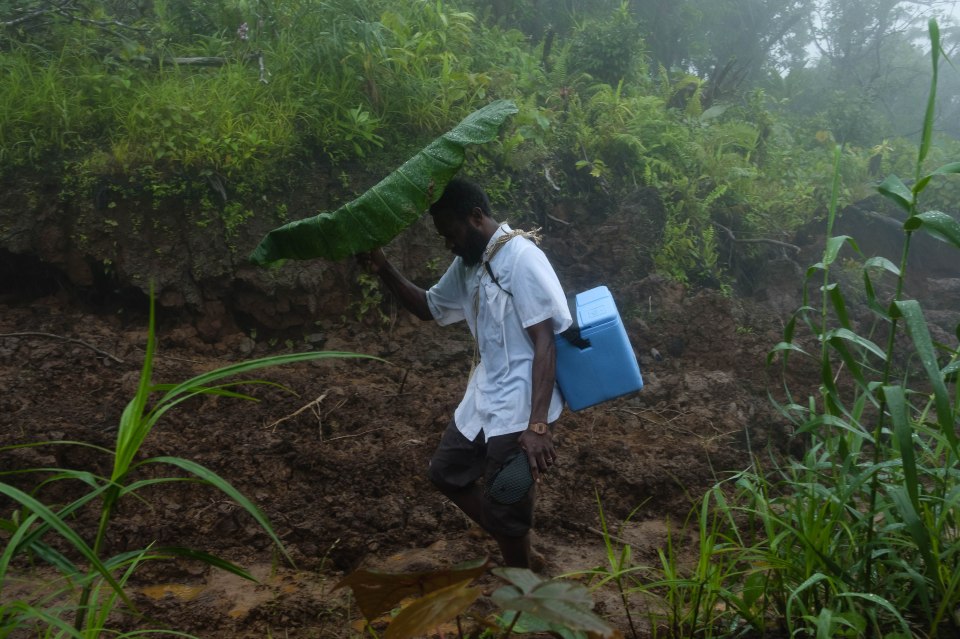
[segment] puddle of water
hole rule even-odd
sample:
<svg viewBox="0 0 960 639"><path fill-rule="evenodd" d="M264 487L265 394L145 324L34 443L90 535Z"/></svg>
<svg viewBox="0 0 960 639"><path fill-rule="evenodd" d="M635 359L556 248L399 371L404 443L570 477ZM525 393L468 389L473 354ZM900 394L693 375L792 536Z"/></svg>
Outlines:
<svg viewBox="0 0 960 639"><path fill-rule="evenodd" d="M161 584L141 588L141 592L148 597L155 600L159 600L164 598L169 595L181 601L191 601L195 599L205 590L205 586L201 586L180 584Z"/></svg>

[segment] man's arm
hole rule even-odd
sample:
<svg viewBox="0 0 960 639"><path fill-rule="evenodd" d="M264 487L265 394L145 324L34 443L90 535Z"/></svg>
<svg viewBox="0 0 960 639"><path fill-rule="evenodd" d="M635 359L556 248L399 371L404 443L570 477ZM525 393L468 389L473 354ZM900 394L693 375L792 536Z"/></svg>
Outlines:
<svg viewBox="0 0 960 639"><path fill-rule="evenodd" d="M547 422L550 404L555 383L556 354L552 319L549 318L525 329L533 342L534 353L532 369L532 390L530 424ZM520 434L520 445L527 453L534 479L538 481L540 473L546 472L553 463L556 457L552 434L549 430L544 434L537 434L529 429Z"/></svg>
<svg viewBox="0 0 960 639"><path fill-rule="evenodd" d="M361 262L368 265L369 270L377 274L390 290L399 300L402 306L422 320L432 320L433 316L428 304L425 290L417 286L404 277L387 259L380 248L358 257Z"/></svg>

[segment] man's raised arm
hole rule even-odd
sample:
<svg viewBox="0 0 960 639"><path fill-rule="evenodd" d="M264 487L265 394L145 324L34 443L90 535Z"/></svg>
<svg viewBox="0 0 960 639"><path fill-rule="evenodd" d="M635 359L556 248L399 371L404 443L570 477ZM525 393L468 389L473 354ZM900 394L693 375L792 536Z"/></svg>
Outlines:
<svg viewBox="0 0 960 639"><path fill-rule="evenodd" d="M358 261L366 266L371 272L376 273L389 289L399 300L402 306L422 320L432 320L433 316L427 302L426 291L412 283L399 272L387 259L382 250L378 248L369 253L357 255Z"/></svg>

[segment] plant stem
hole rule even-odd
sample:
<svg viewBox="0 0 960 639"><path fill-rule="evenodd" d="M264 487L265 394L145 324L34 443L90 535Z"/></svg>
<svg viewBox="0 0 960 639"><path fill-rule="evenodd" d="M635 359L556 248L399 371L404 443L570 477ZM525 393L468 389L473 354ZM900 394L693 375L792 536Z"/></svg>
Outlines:
<svg viewBox="0 0 960 639"><path fill-rule="evenodd" d="M509 625L500 636L500 639L505 639L511 635L514 627L518 621L522 613L518 611Z"/></svg>
<svg viewBox="0 0 960 639"><path fill-rule="evenodd" d="M116 501L119 495L119 488L115 486L108 490L104 497L104 502L98 527L92 550L95 556L99 557ZM82 633L86 618L93 585L93 581L88 581L82 589L74 625L78 632Z"/></svg>

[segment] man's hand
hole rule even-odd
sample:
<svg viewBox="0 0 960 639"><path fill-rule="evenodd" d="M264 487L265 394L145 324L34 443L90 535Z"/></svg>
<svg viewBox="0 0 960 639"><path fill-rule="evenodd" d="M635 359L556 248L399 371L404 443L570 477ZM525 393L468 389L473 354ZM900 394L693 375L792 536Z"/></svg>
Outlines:
<svg viewBox="0 0 960 639"><path fill-rule="evenodd" d="M381 270L386 264L387 260L381 248L377 248L372 251L364 253L358 253L356 256L357 262L370 273L379 274Z"/></svg>
<svg viewBox="0 0 960 639"><path fill-rule="evenodd" d="M388 261L381 248L365 253L359 253L355 256L359 265L371 273L378 275L391 291L399 300L402 306L422 320L432 320L433 316L427 302L426 291L408 280Z"/></svg>
<svg viewBox="0 0 960 639"><path fill-rule="evenodd" d="M557 456L552 434L550 430L541 435L529 430L524 430L519 437L520 447L526 452L533 478L536 482L540 482L540 475L546 472L555 463Z"/></svg>

